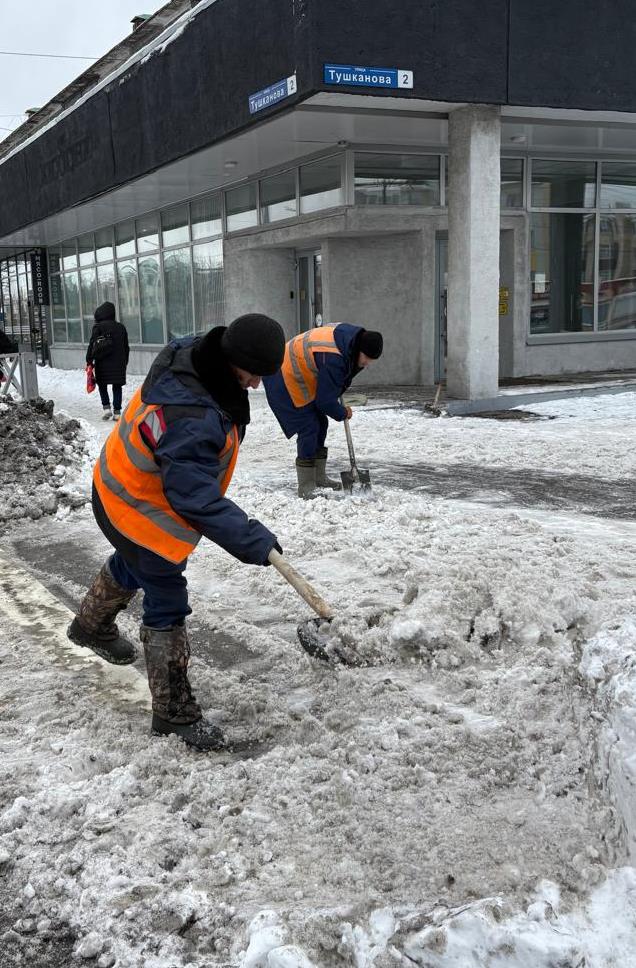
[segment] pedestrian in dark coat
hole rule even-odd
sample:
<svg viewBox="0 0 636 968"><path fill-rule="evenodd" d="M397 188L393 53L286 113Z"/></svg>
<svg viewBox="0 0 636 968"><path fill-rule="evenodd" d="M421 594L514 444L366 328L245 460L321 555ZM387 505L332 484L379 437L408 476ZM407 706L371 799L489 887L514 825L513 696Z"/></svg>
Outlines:
<svg viewBox="0 0 636 968"><path fill-rule="evenodd" d="M115 306L110 302L104 302L94 312L95 321L86 355L86 363L94 365L96 382L102 403L104 420L118 420L121 414L122 400L122 388L126 381L126 370L129 358L129 347L127 329L116 319ZM108 385L112 385L112 411L108 390Z"/></svg>

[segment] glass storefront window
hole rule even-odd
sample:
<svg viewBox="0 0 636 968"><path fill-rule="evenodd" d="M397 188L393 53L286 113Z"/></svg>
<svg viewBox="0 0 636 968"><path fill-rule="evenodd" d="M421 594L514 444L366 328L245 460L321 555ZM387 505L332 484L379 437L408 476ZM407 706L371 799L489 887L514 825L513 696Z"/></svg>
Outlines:
<svg viewBox="0 0 636 968"><path fill-rule="evenodd" d="M141 318L142 343L164 344L163 311L163 300L159 254L139 258L138 271Z"/></svg>
<svg viewBox="0 0 636 968"><path fill-rule="evenodd" d="M636 209L636 162L603 162L601 170L601 192L600 205L602 209Z"/></svg>
<svg viewBox="0 0 636 968"><path fill-rule="evenodd" d="M258 225L256 199L256 183L250 183L228 191L225 194L227 230L234 231Z"/></svg>
<svg viewBox="0 0 636 968"><path fill-rule="evenodd" d="M162 242L164 247L181 244L188 242L190 238L188 220L188 210L186 205L182 205L161 213Z"/></svg>
<svg viewBox="0 0 636 968"><path fill-rule="evenodd" d="M64 270L76 268L78 263L76 245L75 240L74 240L63 243L60 248L62 266Z"/></svg>
<svg viewBox="0 0 636 968"><path fill-rule="evenodd" d="M223 325L224 321L223 258L223 247L221 239L193 246L194 299L196 328L196 332L205 332L214 326Z"/></svg>
<svg viewBox="0 0 636 968"><path fill-rule="evenodd" d="M134 221L131 220L115 226L115 245L117 258L128 257L136 253Z"/></svg>
<svg viewBox="0 0 636 968"><path fill-rule="evenodd" d="M98 263L108 262L113 260L113 231L112 226L104 229L98 230L95 234L95 238L96 258Z"/></svg>
<svg viewBox="0 0 636 968"><path fill-rule="evenodd" d="M532 213L531 218L531 309L530 332L536 334L591 331L594 327L594 271L595 215L556 213Z"/></svg>
<svg viewBox="0 0 636 968"><path fill-rule="evenodd" d="M50 273L56 273L60 272L62 268L61 261L61 253L59 247L52 247L48 249L48 265Z"/></svg>
<svg viewBox="0 0 636 968"><path fill-rule="evenodd" d="M343 156L336 156L300 168L300 209L302 215L327 208L344 204L343 181L342 174Z"/></svg>
<svg viewBox="0 0 636 968"><path fill-rule="evenodd" d="M69 342L83 343L80 307L79 282L78 271L66 273L63 277L65 294L68 338Z"/></svg>
<svg viewBox="0 0 636 968"><path fill-rule="evenodd" d="M156 251L159 247L159 218L157 214L153 214L144 216L136 220L137 247L140 255L149 251Z"/></svg>
<svg viewBox="0 0 636 968"><path fill-rule="evenodd" d="M79 260L80 267L82 267L94 264L95 260L94 249L94 241L92 233L84 236L78 240Z"/></svg>
<svg viewBox="0 0 636 968"><path fill-rule="evenodd" d="M50 293L53 321L53 335L55 342L67 342L65 305L62 278L59 274L52 274L50 277Z"/></svg>
<svg viewBox="0 0 636 968"><path fill-rule="evenodd" d="M532 159L532 176L531 205L536 208L587 208L594 207L596 198L596 163L586 161L559 161Z"/></svg>
<svg viewBox="0 0 636 968"><path fill-rule="evenodd" d="M356 152L354 156L355 205L408 205L433 206L439 205L440 199L439 156L387 154Z"/></svg>
<svg viewBox="0 0 636 968"><path fill-rule="evenodd" d="M97 305L99 305L106 301L110 302L117 306L116 298L115 277L114 263L97 266L97 282L98 286Z"/></svg>
<svg viewBox="0 0 636 968"><path fill-rule="evenodd" d="M261 220L264 225L283 219L291 218L297 216L296 191L296 176L295 171L286 171L261 181L260 188Z"/></svg>
<svg viewBox="0 0 636 968"><path fill-rule="evenodd" d="M502 209L516 209L524 207L523 186L523 159L501 158L501 189L500 204Z"/></svg>
<svg viewBox="0 0 636 968"><path fill-rule="evenodd" d="M221 195L215 195L196 200L191 203L192 238L195 240L223 234L222 233Z"/></svg>
<svg viewBox="0 0 636 968"><path fill-rule="evenodd" d="M171 250L164 253L163 260L167 333L168 340L192 334L194 333L191 268L191 257L190 246L179 249Z"/></svg>
<svg viewBox="0 0 636 968"><path fill-rule="evenodd" d="M600 220L599 257L599 287L598 330L603 331L613 331L631 329L636 329L636 215L602 214Z"/></svg>
<svg viewBox="0 0 636 968"><path fill-rule="evenodd" d="M136 259L117 262L117 283L119 298L119 320L127 328L130 343L137 343L141 341L140 324L140 309Z"/></svg>
<svg viewBox="0 0 636 968"><path fill-rule="evenodd" d="M94 322L94 312L98 305L96 272L95 268L89 268L80 270L80 283L83 317L83 325L84 341L88 343Z"/></svg>

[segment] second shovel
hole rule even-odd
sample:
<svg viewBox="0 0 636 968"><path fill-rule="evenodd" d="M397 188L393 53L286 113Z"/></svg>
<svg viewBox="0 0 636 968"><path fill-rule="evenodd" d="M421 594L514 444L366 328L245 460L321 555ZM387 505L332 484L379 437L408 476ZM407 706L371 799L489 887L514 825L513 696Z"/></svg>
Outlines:
<svg viewBox="0 0 636 968"><path fill-rule="evenodd" d="M368 470L358 468L356 461L351 432L348 418L344 418L344 425L350 461L350 469L341 472L341 477L343 490L352 493L355 485L358 485L362 491L367 491L371 489L370 474Z"/></svg>

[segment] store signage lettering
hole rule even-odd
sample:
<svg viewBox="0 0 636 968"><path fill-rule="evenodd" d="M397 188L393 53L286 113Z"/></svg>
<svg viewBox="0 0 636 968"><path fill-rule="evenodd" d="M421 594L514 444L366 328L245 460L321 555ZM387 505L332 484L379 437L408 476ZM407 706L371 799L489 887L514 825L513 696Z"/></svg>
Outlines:
<svg viewBox="0 0 636 968"><path fill-rule="evenodd" d="M41 171L41 181L46 183L58 178L69 172L71 172L79 166L89 160L93 152L93 139L91 135L87 135L67 147L43 163Z"/></svg>
<svg viewBox="0 0 636 968"><path fill-rule="evenodd" d="M41 247L31 252L30 257L33 297L34 305L39 306L47 306L50 300L49 293L46 250Z"/></svg>
<svg viewBox="0 0 636 968"><path fill-rule="evenodd" d="M355 86L376 87L388 89L413 89L413 71L394 68L364 67L352 65L332 64L325 64L323 78L325 84L341 86Z"/></svg>
<svg viewBox="0 0 636 968"><path fill-rule="evenodd" d="M296 73L253 94L249 95L249 108L250 114L256 113L277 103L281 100L297 92Z"/></svg>

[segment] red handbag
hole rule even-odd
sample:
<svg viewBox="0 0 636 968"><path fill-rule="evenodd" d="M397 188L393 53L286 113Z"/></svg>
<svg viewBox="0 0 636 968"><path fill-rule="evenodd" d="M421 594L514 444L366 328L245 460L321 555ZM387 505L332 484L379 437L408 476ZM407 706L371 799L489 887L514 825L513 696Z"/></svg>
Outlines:
<svg viewBox="0 0 636 968"><path fill-rule="evenodd" d="M93 365L91 364L87 364L86 369L86 389L89 394L93 392L96 388L96 384Z"/></svg>

